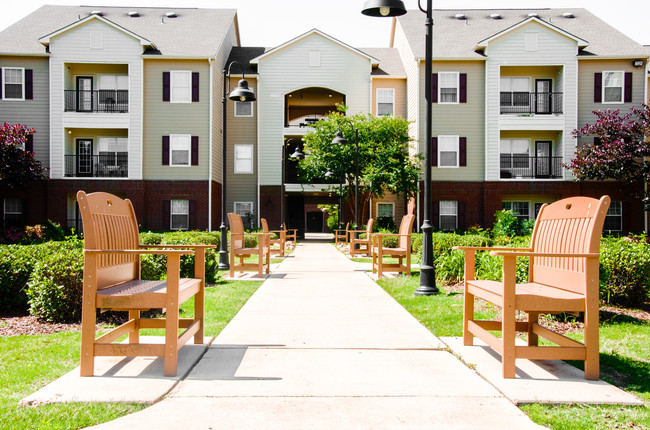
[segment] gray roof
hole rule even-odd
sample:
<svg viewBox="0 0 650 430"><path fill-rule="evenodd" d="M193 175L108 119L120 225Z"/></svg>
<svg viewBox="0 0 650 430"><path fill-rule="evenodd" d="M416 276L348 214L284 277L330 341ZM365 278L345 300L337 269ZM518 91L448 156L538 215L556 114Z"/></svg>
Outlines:
<svg viewBox="0 0 650 430"><path fill-rule="evenodd" d="M90 15L92 11L102 11L101 17L152 42L158 51L148 51L147 54L193 58L205 58L215 55L236 15L236 9L163 8L141 7L73 6L63 6L45 5L0 33L0 53L33 54L46 54L45 46L38 42L38 39L70 25ZM137 11L140 16L134 18L127 14L132 11ZM178 15L174 18L165 16L169 11Z"/></svg>
<svg viewBox="0 0 650 430"><path fill-rule="evenodd" d="M374 76L399 77L406 77L406 73L402 61L396 48L359 48L359 50L380 61L378 67L373 67L372 74Z"/></svg>
<svg viewBox="0 0 650 430"><path fill-rule="evenodd" d="M226 64L229 64L233 61L237 61L242 65L245 74L257 75L257 64L250 64L251 60L258 57L272 49L273 48L255 47L233 47L230 53ZM231 68L231 74L238 74L242 71L237 67L235 66Z"/></svg>
<svg viewBox="0 0 650 430"><path fill-rule="evenodd" d="M580 56L602 56L606 57L629 56L648 57L642 45L631 39L585 9L581 8L545 8L541 9L466 9L434 10L434 43L433 52L434 58L482 58L481 54L474 51L475 44L503 31L529 18L529 13L536 13L540 19L573 35L590 43L580 52ZM412 10L397 18L402 27L416 58L425 58L425 15L418 10ZM467 19L455 19L456 14L464 14ZM491 14L499 14L502 19L492 19ZM564 13L572 13L574 18L565 18Z"/></svg>

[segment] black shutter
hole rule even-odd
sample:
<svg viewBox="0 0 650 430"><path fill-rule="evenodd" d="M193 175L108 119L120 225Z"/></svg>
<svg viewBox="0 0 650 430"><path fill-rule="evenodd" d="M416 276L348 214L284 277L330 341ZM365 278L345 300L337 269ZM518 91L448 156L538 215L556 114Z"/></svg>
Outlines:
<svg viewBox="0 0 650 430"><path fill-rule="evenodd" d="M435 167L437 166L437 162L438 142L438 138L436 137L432 137L431 146L431 165Z"/></svg>
<svg viewBox="0 0 650 430"><path fill-rule="evenodd" d="M459 102L462 103L467 103L467 74L465 73L460 73L459 76Z"/></svg>
<svg viewBox="0 0 650 430"><path fill-rule="evenodd" d="M594 76L594 102L597 103L601 103L602 101L602 73L595 73Z"/></svg>
<svg viewBox="0 0 650 430"><path fill-rule="evenodd" d="M3 87L2 82L2 69L0 66L0 101L2 98Z"/></svg>
<svg viewBox="0 0 650 430"><path fill-rule="evenodd" d="M196 210L196 201L194 200L189 200L189 223L188 230L192 230L197 228L196 223L196 218L195 214Z"/></svg>
<svg viewBox="0 0 650 430"><path fill-rule="evenodd" d="M165 230L170 230L171 228L170 220L171 208L171 200L163 200L162 203L163 224L162 229Z"/></svg>
<svg viewBox="0 0 650 430"><path fill-rule="evenodd" d="M467 138L465 137L459 137L459 166L464 167L462 166L467 166L467 162L466 160L467 156L466 151L467 153Z"/></svg>
<svg viewBox="0 0 650 430"><path fill-rule="evenodd" d="M33 70L29 69L25 69L25 99L29 100L33 99Z"/></svg>
<svg viewBox="0 0 650 430"><path fill-rule="evenodd" d="M431 97L432 103L438 103L438 74L433 72L432 77L432 92Z"/></svg>
<svg viewBox="0 0 650 430"><path fill-rule="evenodd" d="M601 144L601 138L599 137L594 137L594 141L593 142L595 146L597 146Z"/></svg>
<svg viewBox="0 0 650 430"><path fill-rule="evenodd" d="M432 210L432 219L430 220L433 227L434 228L439 229L440 225L439 218L439 212L440 202L438 201L433 201L431 206Z"/></svg>
<svg viewBox="0 0 650 430"><path fill-rule="evenodd" d="M25 149L28 152L33 153L34 151L33 136L34 138L33 134L29 134L31 135L26 136Z"/></svg>
<svg viewBox="0 0 650 430"><path fill-rule="evenodd" d="M168 136L163 136L162 139L162 165L169 165L170 163L170 137Z"/></svg>
<svg viewBox="0 0 650 430"><path fill-rule="evenodd" d="M169 102L170 100L170 72L163 72L163 102Z"/></svg>
<svg viewBox="0 0 650 430"><path fill-rule="evenodd" d="M632 80L633 74L630 72L626 72L624 76L624 102L627 103L631 103L632 101Z"/></svg>
<svg viewBox="0 0 650 430"><path fill-rule="evenodd" d="M460 230L466 230L465 213L465 202L463 201L457 201L457 229Z"/></svg>
<svg viewBox="0 0 650 430"><path fill-rule="evenodd" d="M199 73L197 72L193 72L192 75L192 102L199 102Z"/></svg>
<svg viewBox="0 0 650 430"><path fill-rule="evenodd" d="M191 136L191 166L195 166L199 165L199 136Z"/></svg>

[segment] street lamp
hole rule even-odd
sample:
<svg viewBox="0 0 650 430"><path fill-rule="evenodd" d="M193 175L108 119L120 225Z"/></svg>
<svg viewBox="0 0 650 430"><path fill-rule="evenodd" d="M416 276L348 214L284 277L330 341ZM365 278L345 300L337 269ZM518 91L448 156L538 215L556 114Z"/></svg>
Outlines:
<svg viewBox="0 0 650 430"><path fill-rule="evenodd" d="M426 14L425 27L426 27L425 46L425 129L424 162L424 219L421 228L423 232L422 259L420 267L420 283L414 294L419 295L428 295L437 294L439 291L435 284L435 270L433 263L432 225L430 221L431 215L431 164L432 156L431 152L432 130L432 55L433 35L432 0L427 0L426 10L421 7L421 0L417 0L419 9ZM388 16L393 17L402 15L407 12L403 2L399 0L367 0L363 8L362 13L367 16L380 17Z"/></svg>
<svg viewBox="0 0 650 430"><path fill-rule="evenodd" d="M351 122L347 120L343 120L342 122L339 122L339 128L334 139L332 140L332 144L339 145L347 145L348 141L343 137L341 130L341 123L349 123L353 129L355 133L355 147L356 151L355 174L355 221L354 230L358 230L359 200L359 143L358 130Z"/></svg>
<svg viewBox="0 0 650 430"><path fill-rule="evenodd" d="M218 269L224 271L229 269L228 253L226 215L227 217L226 204L227 159L226 119L227 121L226 106L226 96L232 100L242 102L251 102L256 100L255 94L248 88L248 83L244 78L244 71L241 63L232 60L222 72L223 76L222 116L222 179L221 202L221 222L220 229L221 233L220 241L219 262ZM234 90L230 91L230 82L231 68L233 64L237 64L241 70L242 78Z"/></svg>
<svg viewBox="0 0 650 430"><path fill-rule="evenodd" d="M286 148L290 145L296 144L296 148L293 154L290 155L290 158L295 159L304 159L305 155L300 151L299 146L299 141L293 138L289 138L283 145L282 154L282 158L281 189L281 202L280 211L281 223L280 230L285 230L286 226L285 215L285 205L284 201L285 193L285 183L286 179L285 176Z"/></svg>

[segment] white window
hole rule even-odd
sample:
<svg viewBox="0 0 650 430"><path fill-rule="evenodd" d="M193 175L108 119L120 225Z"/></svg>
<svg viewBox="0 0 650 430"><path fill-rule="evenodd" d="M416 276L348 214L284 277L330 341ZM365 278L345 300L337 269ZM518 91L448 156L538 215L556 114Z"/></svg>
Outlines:
<svg viewBox="0 0 650 430"><path fill-rule="evenodd" d="M191 103L192 89L192 71L185 71L171 70L170 75L171 96L170 101L172 103Z"/></svg>
<svg viewBox="0 0 650 430"><path fill-rule="evenodd" d="M459 72L438 72L438 79L439 95L438 99L439 103L458 103L459 101L458 93L459 83Z"/></svg>
<svg viewBox="0 0 650 430"><path fill-rule="evenodd" d="M515 216L521 221L528 220L530 217L530 206L529 202L502 202L502 209L507 210L511 210Z"/></svg>
<svg viewBox="0 0 650 430"><path fill-rule="evenodd" d="M99 166L111 166L126 167L128 159L128 138L124 137L101 137L99 140L98 156L99 154Z"/></svg>
<svg viewBox="0 0 650 430"><path fill-rule="evenodd" d="M530 33L525 33L525 51L528 52L533 52L538 51L538 47L539 33L535 32L528 32Z"/></svg>
<svg viewBox="0 0 650 430"><path fill-rule="evenodd" d="M439 224L441 230L455 230L459 227L457 225L458 215L458 201L440 201L439 212Z"/></svg>
<svg viewBox="0 0 650 430"><path fill-rule="evenodd" d="M606 215L604 226L604 231L622 231L622 201L612 201Z"/></svg>
<svg viewBox="0 0 650 430"><path fill-rule="evenodd" d="M623 89L624 85L624 71L604 71L603 76L602 97L603 103L623 103L624 91Z"/></svg>
<svg viewBox="0 0 650 430"><path fill-rule="evenodd" d="M450 167L452 168L459 167L459 136L448 136L442 135L438 137L438 167Z"/></svg>
<svg viewBox="0 0 650 430"><path fill-rule="evenodd" d="M500 80L500 90L501 94L500 101L501 106L529 106L530 80L528 77L502 77Z"/></svg>
<svg viewBox="0 0 650 430"><path fill-rule="evenodd" d="M253 145L249 145L236 144L234 147L234 174L253 174Z"/></svg>
<svg viewBox="0 0 650 430"><path fill-rule="evenodd" d="M24 100L24 68L2 68L2 97L6 100Z"/></svg>
<svg viewBox="0 0 650 430"><path fill-rule="evenodd" d="M246 102L234 101L234 117L253 117L253 102Z"/></svg>
<svg viewBox="0 0 650 430"><path fill-rule="evenodd" d="M171 221L170 230L185 230L189 229L189 200L171 200L170 223Z"/></svg>
<svg viewBox="0 0 650 430"><path fill-rule="evenodd" d="M376 111L378 116L389 115L394 115L394 89L390 88L377 88L377 107Z"/></svg>
<svg viewBox="0 0 650 430"><path fill-rule="evenodd" d="M4 220L3 218L5 228L13 226L17 227L22 225L22 199L15 199L9 198L4 200Z"/></svg>
<svg viewBox="0 0 650 430"><path fill-rule="evenodd" d="M310 50L309 53L309 66L312 67L320 67L321 63L321 58L320 51L316 50Z"/></svg>
<svg viewBox="0 0 650 430"><path fill-rule="evenodd" d="M503 139L500 143L500 167L502 171L505 170L517 176L521 176L530 172L518 171L516 169L521 169L526 170L530 168L530 142L526 139Z"/></svg>
<svg viewBox="0 0 650 430"><path fill-rule="evenodd" d="M377 218L383 217L387 217L394 218L394 203L387 203L383 202L381 203L377 203Z"/></svg>
<svg viewBox="0 0 650 430"><path fill-rule="evenodd" d="M175 166L189 166L191 157L191 135L170 135L170 155L171 161L170 165Z"/></svg>

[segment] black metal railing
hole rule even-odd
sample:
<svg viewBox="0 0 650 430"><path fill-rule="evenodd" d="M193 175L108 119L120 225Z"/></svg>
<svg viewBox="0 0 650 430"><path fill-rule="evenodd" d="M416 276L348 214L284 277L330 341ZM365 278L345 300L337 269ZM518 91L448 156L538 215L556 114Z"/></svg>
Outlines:
<svg viewBox="0 0 650 430"><path fill-rule="evenodd" d="M65 155L65 177L128 177L128 153L119 153L109 153L97 155Z"/></svg>
<svg viewBox="0 0 650 430"><path fill-rule="evenodd" d="M64 110L67 112L110 112L123 113L128 112L129 97L128 90L65 90L65 103Z"/></svg>
<svg viewBox="0 0 650 430"><path fill-rule="evenodd" d="M500 114L558 114L563 113L563 92L500 92Z"/></svg>
<svg viewBox="0 0 650 430"><path fill-rule="evenodd" d="M562 157L541 157L513 154L501 154L500 159L500 178L504 179L515 178L540 178L553 179L562 178Z"/></svg>

